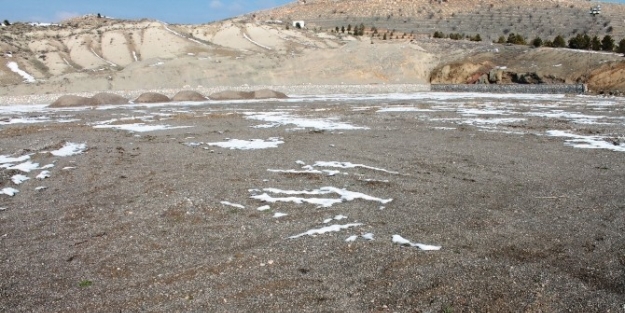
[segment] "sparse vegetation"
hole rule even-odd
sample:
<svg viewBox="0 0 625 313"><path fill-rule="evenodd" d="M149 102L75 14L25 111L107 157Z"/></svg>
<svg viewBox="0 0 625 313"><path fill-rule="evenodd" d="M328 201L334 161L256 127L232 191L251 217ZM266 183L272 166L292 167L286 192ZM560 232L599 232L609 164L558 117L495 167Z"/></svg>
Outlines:
<svg viewBox="0 0 625 313"><path fill-rule="evenodd" d="M625 39L621 39L619 42L617 49L616 47L616 52L620 53L625 54Z"/></svg>
<svg viewBox="0 0 625 313"><path fill-rule="evenodd" d="M543 40L539 37L537 37L532 40L531 45L535 47L541 47L543 44Z"/></svg>
<svg viewBox="0 0 625 313"><path fill-rule="evenodd" d="M88 287L93 285L93 282L89 280L84 280L79 283L79 287L83 288Z"/></svg>
<svg viewBox="0 0 625 313"><path fill-rule="evenodd" d="M609 35L605 35L601 42L601 49L604 51L613 51L614 49L615 43L613 38Z"/></svg>

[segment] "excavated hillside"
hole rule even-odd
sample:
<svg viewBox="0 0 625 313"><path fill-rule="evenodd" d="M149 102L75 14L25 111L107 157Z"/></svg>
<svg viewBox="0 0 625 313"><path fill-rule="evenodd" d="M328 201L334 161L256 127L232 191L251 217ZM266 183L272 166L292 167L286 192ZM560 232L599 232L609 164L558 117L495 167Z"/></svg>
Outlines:
<svg viewBox="0 0 625 313"><path fill-rule="evenodd" d="M411 1L347 0L333 1L305 0L280 7L214 23L198 25L174 25L147 19L135 21L85 16L50 25L18 23L0 28L0 95L5 95L170 88L194 88L200 86L363 84L494 83L587 83L594 92L625 92L625 73L621 55L614 53L592 53L588 51L493 44L491 39L514 32L530 38L537 34L547 39L560 33L565 37L582 33L599 36L610 34L616 41L625 36L625 5L601 3L602 13L593 17L588 11L596 2L572 0L525 2L502 0ZM483 42L430 38L434 31L482 35ZM361 36L353 35L353 26L364 25ZM336 31L337 27L352 27L352 31ZM293 21L300 21L299 29Z"/></svg>

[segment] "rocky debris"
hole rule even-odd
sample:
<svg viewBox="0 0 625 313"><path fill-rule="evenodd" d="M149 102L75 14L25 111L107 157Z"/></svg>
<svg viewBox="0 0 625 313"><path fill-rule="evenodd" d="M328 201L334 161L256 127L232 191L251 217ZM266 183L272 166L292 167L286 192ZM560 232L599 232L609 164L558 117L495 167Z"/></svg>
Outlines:
<svg viewBox="0 0 625 313"><path fill-rule="evenodd" d="M148 92L142 94L132 102L137 103L159 103L170 102L171 100L170 98L165 95L158 93L152 92Z"/></svg>
<svg viewBox="0 0 625 313"><path fill-rule="evenodd" d="M495 68L491 70L488 75L488 81L491 83L499 83L502 81L503 77L503 70L498 68Z"/></svg>
<svg viewBox="0 0 625 313"><path fill-rule="evenodd" d="M128 104L129 100L121 96L115 94L109 93L98 93L92 97L97 103L102 105L105 104L113 105Z"/></svg>
<svg viewBox="0 0 625 313"><path fill-rule="evenodd" d="M529 72L531 73L514 73L512 76L512 82L520 84L540 84L544 83L542 77L538 74L534 72Z"/></svg>
<svg viewBox="0 0 625 313"><path fill-rule="evenodd" d="M177 93L172 97L172 101L204 101L209 99L200 93L195 91L185 90L184 90Z"/></svg>
<svg viewBox="0 0 625 313"><path fill-rule="evenodd" d="M49 107L69 107L86 106L90 106L100 104L93 98L89 98L80 96L72 95L63 95L53 102Z"/></svg>

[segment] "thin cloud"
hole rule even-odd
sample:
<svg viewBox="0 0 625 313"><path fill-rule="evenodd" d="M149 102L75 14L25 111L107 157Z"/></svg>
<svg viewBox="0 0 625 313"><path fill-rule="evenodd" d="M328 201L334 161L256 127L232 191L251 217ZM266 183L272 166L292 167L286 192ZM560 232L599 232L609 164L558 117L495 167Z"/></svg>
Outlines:
<svg viewBox="0 0 625 313"><path fill-rule="evenodd" d="M220 9L224 7L224 5L221 1L217 0L214 0L210 2L209 7L212 9Z"/></svg>

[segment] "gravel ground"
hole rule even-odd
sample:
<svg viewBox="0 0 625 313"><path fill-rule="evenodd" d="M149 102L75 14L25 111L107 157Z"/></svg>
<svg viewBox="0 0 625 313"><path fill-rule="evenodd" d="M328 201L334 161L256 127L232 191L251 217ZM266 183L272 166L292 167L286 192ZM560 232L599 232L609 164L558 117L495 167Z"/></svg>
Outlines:
<svg viewBox="0 0 625 313"><path fill-rule="evenodd" d="M0 187L20 190L13 196L0 194L0 268L0 311L7 312L394 312L503 312L518 311L623 312L625 303L625 156L624 133L625 103L619 99L576 97L491 96L486 98L426 94L404 99L247 102L54 111L42 110L27 113L5 110L0 116L0 156L28 156L41 167L51 163L50 178L36 179L42 168L26 173L12 168L1 171ZM279 144L274 149L230 150L212 144L231 140L261 139ZM338 201L330 206L288 202L266 203L252 197L266 194L271 197L324 198ZM136 123L192 127L140 132L93 126L121 127ZM69 143L86 143L84 153L60 157L51 153ZM326 226L360 224L339 231L312 236L289 237ZM394 234L414 242L443 247L433 252L391 242ZM366 167L342 168L312 166L319 161L352 162ZM596 144L611 143L602 149L575 148L585 137ZM318 128L297 128L295 118L314 124ZM31 178L17 186L11 179L19 173ZM374 241L361 237L346 243L347 237L372 233ZM309 193L279 194L268 188ZM352 200L345 190L359 193L364 198ZM340 193L312 195L312 191L334 190ZM276 115L285 123L287 113L291 124L276 124ZM553 129L570 135L548 136ZM19 123L18 118L34 120L40 123ZM321 121L335 124L322 130ZM273 122L272 127L251 127ZM276 219L275 213L289 214ZM256 209L269 204L267 211ZM298 172L273 172L268 169ZM341 173L313 171L336 170Z"/></svg>

